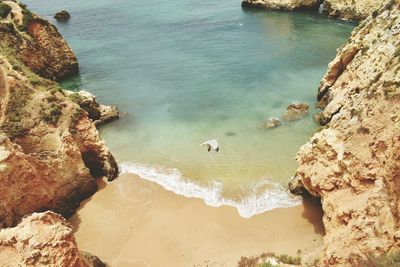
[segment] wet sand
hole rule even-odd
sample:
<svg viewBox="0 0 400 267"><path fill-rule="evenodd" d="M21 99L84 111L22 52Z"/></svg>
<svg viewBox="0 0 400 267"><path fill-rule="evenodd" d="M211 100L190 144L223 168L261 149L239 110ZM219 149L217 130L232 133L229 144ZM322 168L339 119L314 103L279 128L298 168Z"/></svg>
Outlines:
<svg viewBox="0 0 400 267"><path fill-rule="evenodd" d="M320 214L314 203L307 203L297 207L273 210L247 219L240 217L234 208L225 206L217 208L206 206L202 200L182 197L165 190L156 184L143 180L134 175L124 174L111 183L100 181L100 189L94 196L83 203L79 211L70 220L74 228L77 241L80 249L96 255L111 266L136 266L235 266L241 256L252 256L267 251L283 254L296 255L299 249L304 255L321 245L323 229L320 223Z"/></svg>

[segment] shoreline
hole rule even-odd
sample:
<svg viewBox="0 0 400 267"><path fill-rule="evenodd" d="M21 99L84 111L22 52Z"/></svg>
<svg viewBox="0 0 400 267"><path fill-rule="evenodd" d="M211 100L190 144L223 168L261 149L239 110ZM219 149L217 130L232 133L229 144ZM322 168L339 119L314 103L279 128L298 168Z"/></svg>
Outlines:
<svg viewBox="0 0 400 267"><path fill-rule="evenodd" d="M216 208L208 206L201 199L189 198L177 195L152 182L146 181L134 175L124 174L110 184L99 180L99 191L83 203L75 215L68 220L73 226L78 245L81 249L97 255L105 262L114 266L234 266L242 256L250 256L267 251L272 251L278 254L296 255L300 249L302 256L314 252L322 243L323 228L320 214L314 203L308 202L297 207L276 209L246 219L239 216L235 208L226 206Z"/></svg>
<svg viewBox="0 0 400 267"><path fill-rule="evenodd" d="M213 207L227 206L234 207L242 218L246 218L278 208L284 208L298 206L302 202L300 197L292 195L280 182L274 181L264 178L260 178L258 182L246 185L247 191L238 189L234 190L228 186L219 180L210 180L206 183L200 181L196 181L186 177L179 169L154 166L147 164L124 162L119 165L120 175L129 174L138 176L144 180L158 184L166 190L187 198L194 198L203 200L206 205Z"/></svg>

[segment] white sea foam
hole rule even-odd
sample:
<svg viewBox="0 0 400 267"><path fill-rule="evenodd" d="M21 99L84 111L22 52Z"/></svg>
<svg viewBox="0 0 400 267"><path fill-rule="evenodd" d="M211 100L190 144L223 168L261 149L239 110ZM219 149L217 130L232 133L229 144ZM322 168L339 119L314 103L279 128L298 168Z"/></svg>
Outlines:
<svg viewBox="0 0 400 267"><path fill-rule="evenodd" d="M126 173L136 174L143 179L157 183L166 189L180 195L190 198L198 198L203 199L206 204L213 207L218 207L224 205L235 207L241 217L248 218L254 215L262 213L276 208L291 207L301 204L301 198L292 195L279 184L271 182L265 179L252 186L250 190L255 193L239 201L222 197L223 188L223 184L216 181L209 182L208 186L203 186L184 178L181 172L177 169L171 169L144 164L127 162L119 164L121 174ZM256 194L260 189L268 187L263 193Z"/></svg>

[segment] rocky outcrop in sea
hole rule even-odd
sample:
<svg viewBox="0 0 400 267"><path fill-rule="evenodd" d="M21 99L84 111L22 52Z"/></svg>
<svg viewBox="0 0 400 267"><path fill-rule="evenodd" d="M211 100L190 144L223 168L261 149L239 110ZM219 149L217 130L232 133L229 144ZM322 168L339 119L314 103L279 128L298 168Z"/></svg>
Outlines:
<svg viewBox="0 0 400 267"><path fill-rule="evenodd" d="M362 20L366 18L371 14L378 11L378 10L386 0L325 0L323 4L324 10L329 16L339 18L353 20Z"/></svg>
<svg viewBox="0 0 400 267"><path fill-rule="evenodd" d="M263 8L273 10L285 10L290 11L302 9L314 9L318 8L318 5L319 1L317 0L244 0L242 3L242 7L250 7Z"/></svg>
<svg viewBox="0 0 400 267"><path fill-rule="evenodd" d="M244 0L241 6L245 8L249 7L260 8L272 10L281 10L288 11L312 9L318 10L320 6L323 7L321 11L332 17L351 20L363 20L371 14L378 11L378 10L385 1L383 0L326 0L322 1L316 0Z"/></svg>

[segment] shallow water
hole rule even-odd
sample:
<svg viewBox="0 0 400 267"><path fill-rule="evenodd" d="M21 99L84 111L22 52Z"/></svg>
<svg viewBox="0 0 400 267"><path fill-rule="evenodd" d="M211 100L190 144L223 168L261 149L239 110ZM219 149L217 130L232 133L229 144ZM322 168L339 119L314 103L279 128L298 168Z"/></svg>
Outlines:
<svg viewBox="0 0 400 267"><path fill-rule="evenodd" d="M287 13L241 10L240 1L184 0L158 1L55 0L51 1L28 0L31 9L50 19L56 10L67 9L73 18L67 23L55 24L77 54L81 68L80 75L64 82L62 87L73 90L88 90L97 96L100 102L117 105L124 115L121 119L101 128L101 132L120 164L123 171L138 174L143 178L154 181L179 194L206 199L207 204L215 206L225 204L237 207L244 218L272 208L296 205L300 202L286 193L284 187L296 168L295 156L300 146L306 142L317 127L312 118L314 111L302 120L286 124L274 130L259 129L263 122L270 117L281 117L288 104L302 101L313 107L318 84L337 49L350 34L354 24L328 19L317 14L305 13ZM221 147L220 153L209 153L198 145L208 139L217 139Z"/></svg>

